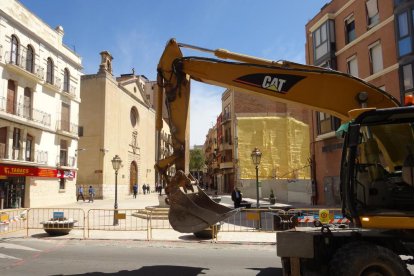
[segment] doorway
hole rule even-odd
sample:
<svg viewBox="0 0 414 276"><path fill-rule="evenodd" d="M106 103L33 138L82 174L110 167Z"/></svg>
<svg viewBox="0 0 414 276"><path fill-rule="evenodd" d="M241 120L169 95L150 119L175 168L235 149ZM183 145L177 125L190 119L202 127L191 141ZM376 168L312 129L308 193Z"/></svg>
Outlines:
<svg viewBox="0 0 414 276"><path fill-rule="evenodd" d="M135 161L132 161L130 167L130 193L134 192L133 191L133 186L136 182L138 185L137 178L137 165Z"/></svg>
<svg viewBox="0 0 414 276"><path fill-rule="evenodd" d="M1 194L3 198L3 208L24 208L25 190L25 177L7 177L9 178L0 181L0 186Z"/></svg>

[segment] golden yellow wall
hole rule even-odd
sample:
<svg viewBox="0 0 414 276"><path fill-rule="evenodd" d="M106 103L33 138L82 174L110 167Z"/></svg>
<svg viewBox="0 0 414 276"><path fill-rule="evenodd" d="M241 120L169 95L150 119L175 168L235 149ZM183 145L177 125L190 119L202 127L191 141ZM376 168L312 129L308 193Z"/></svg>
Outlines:
<svg viewBox="0 0 414 276"><path fill-rule="evenodd" d="M262 153L261 163L259 167L259 178L274 178L276 173L276 178L287 178L310 179L310 170L308 160L310 156L310 149L309 126L292 118L280 117L238 117L237 122L238 152L239 159L240 175L240 179L250 179L255 178L255 168L252 163L251 154L252 150L257 146ZM297 174L293 173L296 169Z"/></svg>

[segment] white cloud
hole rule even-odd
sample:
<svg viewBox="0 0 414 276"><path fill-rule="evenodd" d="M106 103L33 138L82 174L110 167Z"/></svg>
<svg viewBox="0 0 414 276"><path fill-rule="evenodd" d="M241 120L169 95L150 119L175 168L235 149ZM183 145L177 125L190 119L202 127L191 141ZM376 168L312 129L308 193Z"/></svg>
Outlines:
<svg viewBox="0 0 414 276"><path fill-rule="evenodd" d="M221 96L225 89L225 88L209 85L194 81L192 81L190 104L190 148L194 145L200 145L204 144L208 130L215 125L217 118L221 112L222 108L221 103Z"/></svg>

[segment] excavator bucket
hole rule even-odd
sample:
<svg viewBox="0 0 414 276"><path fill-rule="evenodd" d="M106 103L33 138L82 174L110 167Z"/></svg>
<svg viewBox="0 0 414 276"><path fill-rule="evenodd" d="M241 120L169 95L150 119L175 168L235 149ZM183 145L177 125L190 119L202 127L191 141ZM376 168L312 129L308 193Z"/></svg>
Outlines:
<svg viewBox="0 0 414 276"><path fill-rule="evenodd" d="M241 209L232 209L215 202L197 185L192 185L193 191L180 187L175 189L170 193L169 198L170 207L169 212L169 221L174 230L183 233L194 233L205 229L231 216L239 211Z"/></svg>

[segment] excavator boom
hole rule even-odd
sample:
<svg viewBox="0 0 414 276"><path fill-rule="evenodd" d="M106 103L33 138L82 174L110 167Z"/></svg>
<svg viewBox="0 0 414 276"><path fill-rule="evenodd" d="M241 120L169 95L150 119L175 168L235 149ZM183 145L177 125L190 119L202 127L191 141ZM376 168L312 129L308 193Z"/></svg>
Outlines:
<svg viewBox="0 0 414 276"><path fill-rule="evenodd" d="M237 211L215 203L199 188L195 180L188 172L189 152L189 117L190 79L206 83L264 96L282 102L292 102L304 105L314 110L331 114L345 121L350 120L349 111L363 107L387 108L399 106L398 101L387 93L359 79L343 73L319 67L304 65L286 61L277 62L230 52L222 49L216 50L210 50L194 46L178 43L172 38L167 44L158 65L158 75L157 79L158 87L157 130L161 132L162 124L162 108L164 99L168 114L168 120L172 137L173 155L158 161L155 167L164 178L167 184L166 192L170 206L169 220L174 229L181 232L195 232L206 228L222 220ZM179 47L185 47L206 52L210 52L220 59L200 57L184 57ZM177 173L172 177L168 176L167 169L174 165ZM224 61L230 59L236 62Z"/></svg>

